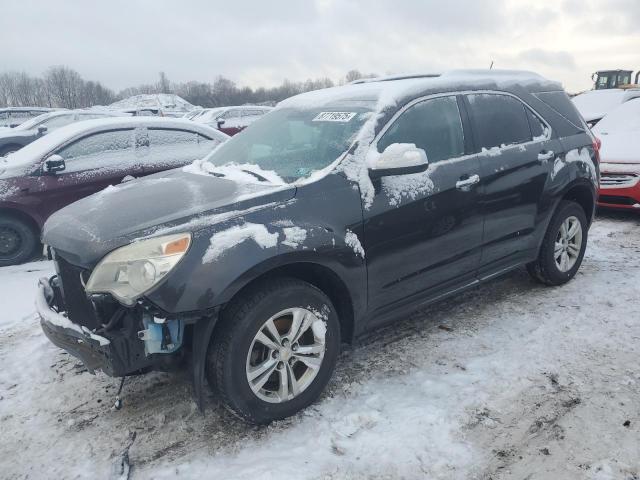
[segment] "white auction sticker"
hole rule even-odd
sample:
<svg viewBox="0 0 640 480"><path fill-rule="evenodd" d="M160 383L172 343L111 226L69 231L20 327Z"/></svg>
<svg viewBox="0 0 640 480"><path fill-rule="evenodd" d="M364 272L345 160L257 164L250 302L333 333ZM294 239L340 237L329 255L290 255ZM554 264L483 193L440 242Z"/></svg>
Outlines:
<svg viewBox="0 0 640 480"><path fill-rule="evenodd" d="M315 121L340 122L345 122L343 123L349 122L352 118L356 116L357 112L321 112L312 120Z"/></svg>

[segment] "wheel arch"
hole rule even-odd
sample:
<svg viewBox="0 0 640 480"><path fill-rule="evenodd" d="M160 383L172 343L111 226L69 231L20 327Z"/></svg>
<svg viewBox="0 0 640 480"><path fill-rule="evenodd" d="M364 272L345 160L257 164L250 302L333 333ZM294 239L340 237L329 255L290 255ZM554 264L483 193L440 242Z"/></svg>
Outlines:
<svg viewBox="0 0 640 480"><path fill-rule="evenodd" d="M572 201L579 204L583 209L590 225L592 221L595 213L595 205L596 197L591 184L584 182L580 182L574 184L569 187L560 200Z"/></svg>
<svg viewBox="0 0 640 480"><path fill-rule="evenodd" d="M19 209L9 208L4 206L0 206L0 215L5 215L15 219L20 220L26 223L29 227L33 229L34 233L39 237L41 232L41 228L37 221L30 215Z"/></svg>
<svg viewBox="0 0 640 480"><path fill-rule="evenodd" d="M325 265L309 261L297 261L277 266L264 271L251 279L233 292L225 303L227 305L247 291L261 283L277 277L287 277L302 280L314 286L327 295L332 302L337 312L340 324L342 341L349 343L353 341L355 329L355 313L352 295L345 281L332 269Z"/></svg>

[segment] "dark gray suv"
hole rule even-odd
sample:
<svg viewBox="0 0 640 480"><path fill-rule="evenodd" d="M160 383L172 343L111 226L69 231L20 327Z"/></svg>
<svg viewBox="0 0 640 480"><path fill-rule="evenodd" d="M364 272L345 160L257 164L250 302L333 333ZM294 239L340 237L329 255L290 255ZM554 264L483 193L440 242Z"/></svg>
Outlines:
<svg viewBox="0 0 640 480"><path fill-rule="evenodd" d="M58 275L41 281L37 306L44 332L55 343L81 359L89 370L101 369L116 377L184 364L191 370L196 398L202 406L203 386L208 382L231 411L256 424L289 416L313 402L329 381L342 343L353 341L372 328L397 321L411 311L525 265L534 278L548 285L561 285L576 275L585 251L598 185L598 144L559 84L527 72L458 71L436 76L379 79L300 95L288 100L218 148L210 156L187 167L118 186L78 202L53 215L44 227L43 241L51 247Z"/></svg>

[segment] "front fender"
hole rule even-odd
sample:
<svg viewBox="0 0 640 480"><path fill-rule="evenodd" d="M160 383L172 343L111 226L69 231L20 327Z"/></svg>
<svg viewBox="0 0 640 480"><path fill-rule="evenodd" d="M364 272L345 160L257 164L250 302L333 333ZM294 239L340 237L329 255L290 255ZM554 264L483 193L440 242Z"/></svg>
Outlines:
<svg viewBox="0 0 640 480"><path fill-rule="evenodd" d="M258 211L207 227L194 233L190 251L164 282L146 296L148 300L169 314L208 310L226 303L249 283L273 270L287 265L309 263L327 268L342 280L354 297L354 308L366 305L366 266L363 252L356 247L362 237L362 213L359 192L332 174L329 187L322 181L300 188L296 198L280 205ZM329 201L337 207L332 209L326 205ZM331 191L331 199L327 200L327 191Z"/></svg>

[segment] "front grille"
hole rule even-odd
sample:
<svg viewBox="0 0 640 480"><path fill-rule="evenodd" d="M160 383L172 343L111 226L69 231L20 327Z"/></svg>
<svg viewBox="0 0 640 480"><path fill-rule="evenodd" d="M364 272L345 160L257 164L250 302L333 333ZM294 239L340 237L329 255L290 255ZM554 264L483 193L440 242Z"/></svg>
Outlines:
<svg viewBox="0 0 640 480"><path fill-rule="evenodd" d="M621 174L605 173L601 173L600 186L606 188L626 188L634 186L640 179L637 175L633 174Z"/></svg>
<svg viewBox="0 0 640 480"><path fill-rule="evenodd" d="M81 277L88 278L88 271L71 264L59 256L54 256L59 277L61 281L65 304L70 320L79 325L85 326L91 330L97 329L100 325L97 318L91 301L87 298Z"/></svg>
<svg viewBox="0 0 640 480"><path fill-rule="evenodd" d="M632 206L638 203L633 199L629 197L621 196L599 195L599 202L608 204L617 205Z"/></svg>

